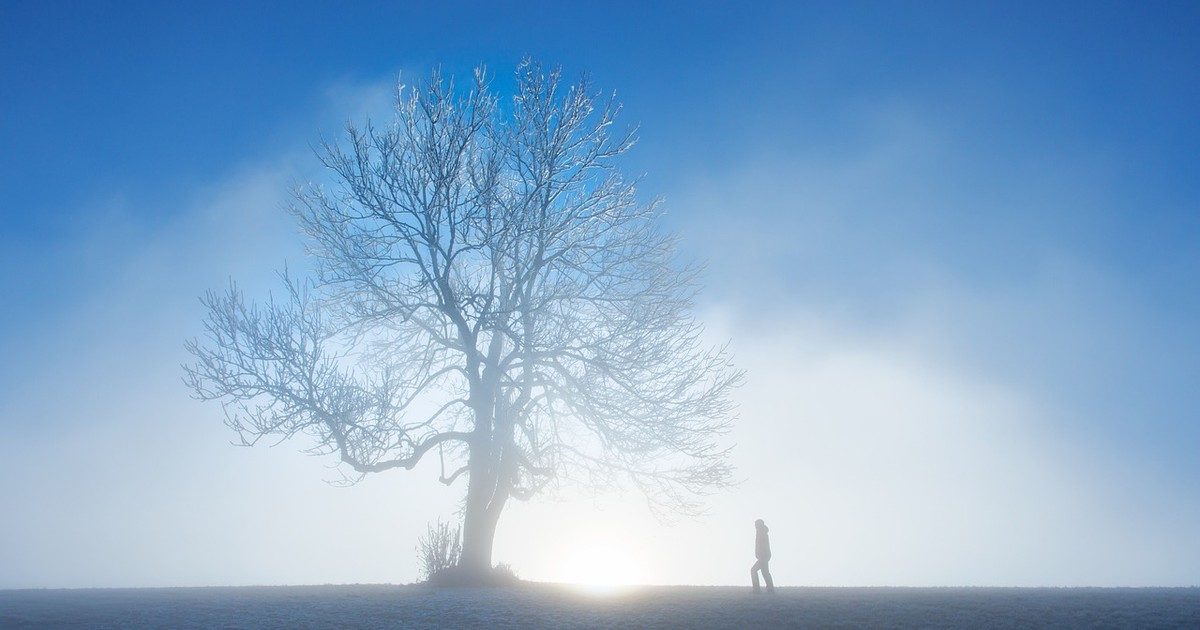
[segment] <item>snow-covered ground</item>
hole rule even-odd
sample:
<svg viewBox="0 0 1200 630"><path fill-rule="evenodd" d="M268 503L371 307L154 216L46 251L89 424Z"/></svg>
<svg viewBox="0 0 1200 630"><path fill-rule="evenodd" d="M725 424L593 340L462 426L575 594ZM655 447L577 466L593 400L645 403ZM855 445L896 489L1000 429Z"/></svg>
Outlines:
<svg viewBox="0 0 1200 630"><path fill-rule="evenodd" d="M773 596L752 594L748 587L643 587L607 593L585 592L562 586L531 584L516 588L437 590L422 586L371 585L140 589L36 590L0 590L0 627L172 628L321 627L338 628L377 627L685 627L748 628L783 627L1075 627L1200 628L1200 589L1127 589L1087 588L1051 589L997 588L782 588Z"/></svg>

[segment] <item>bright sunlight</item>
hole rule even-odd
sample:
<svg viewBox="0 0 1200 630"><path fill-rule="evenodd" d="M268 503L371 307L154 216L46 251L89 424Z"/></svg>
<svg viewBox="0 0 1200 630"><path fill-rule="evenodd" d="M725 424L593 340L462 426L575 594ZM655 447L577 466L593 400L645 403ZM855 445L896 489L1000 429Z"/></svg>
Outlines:
<svg viewBox="0 0 1200 630"><path fill-rule="evenodd" d="M586 541L565 555L559 573L559 581L577 586L587 592L597 594L606 594L624 590L629 587L640 583L643 578L643 567L624 546L611 541Z"/></svg>

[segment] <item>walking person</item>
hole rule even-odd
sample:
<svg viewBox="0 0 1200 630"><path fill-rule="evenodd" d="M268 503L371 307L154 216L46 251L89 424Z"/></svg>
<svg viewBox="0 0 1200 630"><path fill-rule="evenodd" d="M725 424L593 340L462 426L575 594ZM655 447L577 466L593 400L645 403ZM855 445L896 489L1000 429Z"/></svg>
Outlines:
<svg viewBox="0 0 1200 630"><path fill-rule="evenodd" d="M774 593L773 580L769 570L769 563L771 556L768 528L762 519L755 520L756 533L755 552L756 561L751 570L751 577L754 593L760 593L759 572L761 572L768 593Z"/></svg>

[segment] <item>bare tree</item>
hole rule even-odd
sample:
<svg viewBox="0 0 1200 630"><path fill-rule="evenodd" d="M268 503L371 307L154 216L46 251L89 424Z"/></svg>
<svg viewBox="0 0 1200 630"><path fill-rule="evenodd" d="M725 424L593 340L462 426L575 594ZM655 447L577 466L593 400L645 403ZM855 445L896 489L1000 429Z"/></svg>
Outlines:
<svg viewBox="0 0 1200 630"><path fill-rule="evenodd" d="M621 176L616 162L634 144L634 133L614 130L620 105L593 92L586 79L565 86L559 73L526 61L517 69L515 97L501 106L482 67L466 91L435 72L430 81L397 91L395 120L385 128L348 126L345 144L323 143L320 154L334 185L299 187L292 210L306 234L316 270L307 280L281 273L286 297L249 305L236 286L204 296L206 339L188 344L196 362L186 367L186 380L200 399L223 401L227 424L249 445L268 435L282 440L303 432L315 440L314 453L335 454L357 475L413 466L435 450L441 462L440 482L449 485L466 476L462 562L471 571L489 568L496 523L509 497L524 500L550 485L570 481L601 487L631 481L659 507L695 511L698 495L729 483L728 449L717 443L733 417L729 391L742 381L725 348L708 348L701 340L702 329L691 313L697 270L675 262L674 238L658 229L659 203L639 203L633 182Z"/></svg>

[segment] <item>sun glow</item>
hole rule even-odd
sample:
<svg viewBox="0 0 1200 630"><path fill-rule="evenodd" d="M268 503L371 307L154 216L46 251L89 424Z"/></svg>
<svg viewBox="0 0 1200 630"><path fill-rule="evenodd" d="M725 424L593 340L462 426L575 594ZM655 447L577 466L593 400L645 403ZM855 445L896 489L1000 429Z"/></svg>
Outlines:
<svg viewBox="0 0 1200 630"><path fill-rule="evenodd" d="M581 545L570 552L564 557L560 571L561 581L578 587L582 590L595 594L609 594L625 590L637 583L642 576L642 567L631 555L628 551L619 545L607 543L591 543Z"/></svg>

